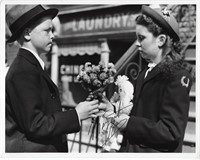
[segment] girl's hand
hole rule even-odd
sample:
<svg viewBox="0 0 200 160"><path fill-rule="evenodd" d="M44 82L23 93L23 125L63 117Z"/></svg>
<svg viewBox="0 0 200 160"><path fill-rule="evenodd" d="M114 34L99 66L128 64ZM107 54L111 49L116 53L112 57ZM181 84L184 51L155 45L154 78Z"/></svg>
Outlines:
<svg viewBox="0 0 200 160"><path fill-rule="evenodd" d="M119 101L120 97L118 93L116 92L114 92L114 93L110 100L112 104L113 103L117 103L115 102Z"/></svg>

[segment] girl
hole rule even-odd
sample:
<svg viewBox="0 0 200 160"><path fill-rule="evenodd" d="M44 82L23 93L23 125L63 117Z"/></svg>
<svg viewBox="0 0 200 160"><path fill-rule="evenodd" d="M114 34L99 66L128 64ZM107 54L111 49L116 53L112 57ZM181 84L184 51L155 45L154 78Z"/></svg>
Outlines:
<svg viewBox="0 0 200 160"><path fill-rule="evenodd" d="M138 77L136 82L134 96L134 106L129 116L125 114L121 114L119 118L118 116L115 120L123 134L124 138L119 152L182 152L182 147L185 130L188 118L189 105L190 101L189 94L192 83L192 70L183 60L183 56L179 52L180 47L179 43L178 23L172 15L167 9L162 10L160 9L153 9L147 6L142 6L142 14L136 18L136 23L137 47L142 57L149 63L149 67L141 72ZM120 122L126 118L127 122L121 126Z"/></svg>

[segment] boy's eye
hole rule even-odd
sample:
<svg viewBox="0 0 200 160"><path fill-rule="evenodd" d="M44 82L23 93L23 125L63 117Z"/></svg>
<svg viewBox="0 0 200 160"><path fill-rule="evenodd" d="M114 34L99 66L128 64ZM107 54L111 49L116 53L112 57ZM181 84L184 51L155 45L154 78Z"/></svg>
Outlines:
<svg viewBox="0 0 200 160"><path fill-rule="evenodd" d="M46 32L48 32L52 31L52 28L49 28L45 29Z"/></svg>
<svg viewBox="0 0 200 160"><path fill-rule="evenodd" d="M50 29L45 30L48 32L49 32L52 30Z"/></svg>

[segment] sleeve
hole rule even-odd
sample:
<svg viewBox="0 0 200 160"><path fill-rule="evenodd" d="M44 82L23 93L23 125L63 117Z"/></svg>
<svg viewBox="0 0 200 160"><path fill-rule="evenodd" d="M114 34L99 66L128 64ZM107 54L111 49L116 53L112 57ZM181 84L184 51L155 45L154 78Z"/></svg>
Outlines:
<svg viewBox="0 0 200 160"><path fill-rule="evenodd" d="M169 151L175 149L183 139L186 126L188 118L189 104L189 93L191 86L191 80L189 75L185 72L181 72L181 73L177 75L174 79L167 84L164 94L162 102L160 108L159 121L155 122L149 119L141 117L137 117L131 116L128 122L126 129L126 135L131 143L135 143L141 145L147 146L153 148L164 150L168 150Z"/></svg>
<svg viewBox="0 0 200 160"><path fill-rule="evenodd" d="M35 138L50 137L57 136L62 134L66 134L74 132L78 132L80 130L80 126L78 117L77 113L75 109L62 112L61 107L60 101L55 99L56 103L52 104L50 103L46 103L49 99L42 100L46 97L50 96L50 92L48 91L48 87L46 87L47 91L44 91L44 83L42 83L42 76L37 72L25 72L15 74L8 84L9 86L9 97L11 104L13 112L14 117L21 130L29 137ZM59 98L59 94L58 96L55 98ZM53 111L57 108L55 112Z"/></svg>

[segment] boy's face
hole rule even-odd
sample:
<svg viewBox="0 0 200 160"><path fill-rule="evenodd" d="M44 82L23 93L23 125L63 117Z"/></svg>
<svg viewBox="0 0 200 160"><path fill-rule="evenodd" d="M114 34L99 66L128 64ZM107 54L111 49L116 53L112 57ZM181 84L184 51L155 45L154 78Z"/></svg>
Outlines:
<svg viewBox="0 0 200 160"><path fill-rule="evenodd" d="M152 33L148 31L148 30L145 26L141 25L136 25L137 44L139 50L142 57L148 61L153 62L154 62L156 58L157 59L159 51L160 50L158 46L158 41L157 37L154 37Z"/></svg>
<svg viewBox="0 0 200 160"><path fill-rule="evenodd" d="M53 25L52 24L52 19L49 17L45 17L40 20L31 31L30 34L30 41L32 44L32 45L37 52L38 54L45 53L49 52L51 49L52 44L54 36L52 32Z"/></svg>

